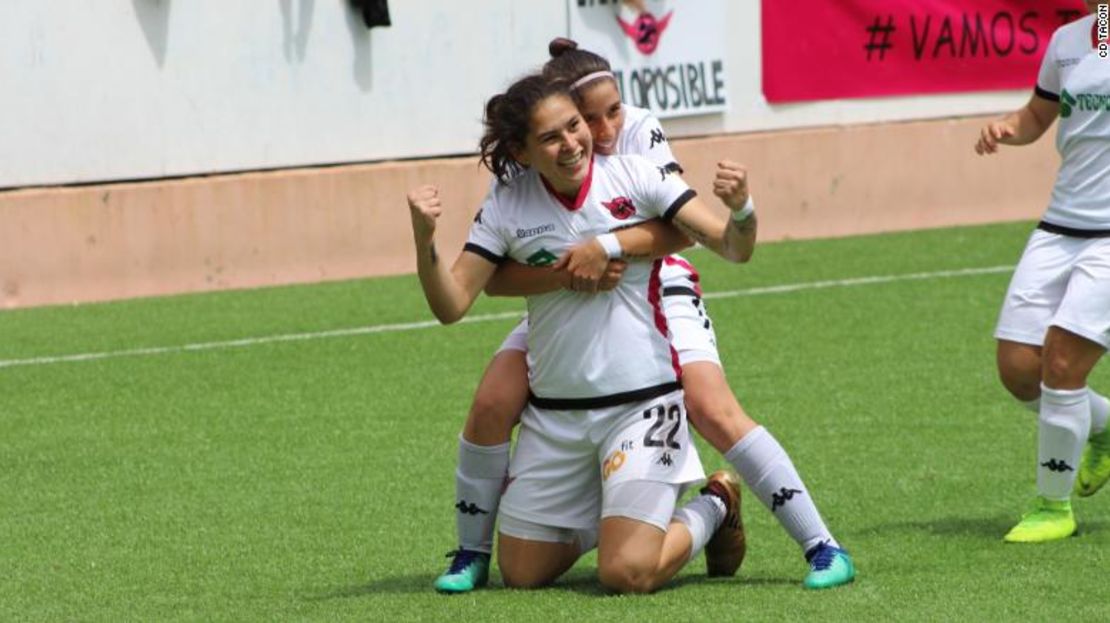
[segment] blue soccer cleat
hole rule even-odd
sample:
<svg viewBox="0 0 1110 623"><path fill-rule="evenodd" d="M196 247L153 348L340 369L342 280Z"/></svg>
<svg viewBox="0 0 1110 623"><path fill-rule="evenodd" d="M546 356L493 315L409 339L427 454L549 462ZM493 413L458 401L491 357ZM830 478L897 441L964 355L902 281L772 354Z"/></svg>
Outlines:
<svg viewBox="0 0 1110 623"><path fill-rule="evenodd" d="M810 565L810 571L804 581L804 586L809 589L819 589L830 588L853 582L856 573L852 559L845 550L833 546L823 541L806 553L806 559Z"/></svg>
<svg viewBox="0 0 1110 623"><path fill-rule="evenodd" d="M447 571L436 579L433 586L438 592L451 594L468 592L485 586L488 581L490 554L470 550L461 549L448 553L447 557L453 557L452 563Z"/></svg>

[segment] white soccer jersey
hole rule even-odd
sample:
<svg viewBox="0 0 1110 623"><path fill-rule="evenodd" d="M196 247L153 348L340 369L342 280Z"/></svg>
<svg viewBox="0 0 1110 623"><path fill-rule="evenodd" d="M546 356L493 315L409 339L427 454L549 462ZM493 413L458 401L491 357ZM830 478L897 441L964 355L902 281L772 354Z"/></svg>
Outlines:
<svg viewBox="0 0 1110 623"><path fill-rule="evenodd" d="M1083 230L1110 230L1110 59L1100 58L1094 46L1095 15L1090 15L1057 29L1053 35L1041 65L1036 92L1040 96L1060 103L1060 119L1056 142L1062 161L1044 220L1053 225Z"/></svg>
<svg viewBox="0 0 1110 623"><path fill-rule="evenodd" d="M671 149L658 119L647 109L627 105L623 105L625 118L616 146L616 154L637 154L645 157L658 167L681 172L681 168Z"/></svg>
<svg viewBox="0 0 1110 623"><path fill-rule="evenodd" d="M631 262L618 286L610 292L591 294L564 290L528 297L529 338L528 345L529 381L537 406L553 401L579 401L572 406L551 406L546 408L588 408L592 405L612 405L638 400L645 390L678 383L677 358L669 342L666 321L661 305L660 262ZM485 201L471 228L466 249L497 263L507 258L535 266L550 265L573 244L597 235L654 218L670 218L696 194L676 175L663 175L655 165L640 156L597 156L576 202L558 197L534 170L528 170L505 185L498 185Z"/></svg>

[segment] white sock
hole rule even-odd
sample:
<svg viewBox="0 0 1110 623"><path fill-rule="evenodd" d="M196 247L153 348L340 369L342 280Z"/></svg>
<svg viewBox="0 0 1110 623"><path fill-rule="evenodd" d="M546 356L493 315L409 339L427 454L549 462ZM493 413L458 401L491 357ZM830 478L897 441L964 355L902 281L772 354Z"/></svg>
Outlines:
<svg viewBox="0 0 1110 623"><path fill-rule="evenodd" d="M705 546L722 522L726 514L726 509L724 503L719 497L709 494L701 494L675 512L673 520L683 523L690 532L692 541L689 559L693 559Z"/></svg>
<svg viewBox="0 0 1110 623"><path fill-rule="evenodd" d="M1100 433L1106 429L1108 421L1110 418L1110 399L1096 392L1092 389L1088 388L1089 399L1091 408L1091 417L1090 434ZM1029 401L1020 401L1023 406L1028 410L1039 414L1040 410L1040 398Z"/></svg>
<svg viewBox="0 0 1110 623"><path fill-rule="evenodd" d="M1105 430L1110 419L1110 399L1092 390L1088 387L1089 398L1090 402L1090 416L1091 420L1090 429L1090 433L1100 433Z"/></svg>
<svg viewBox="0 0 1110 623"><path fill-rule="evenodd" d="M834 547L839 547L820 516L813 501L786 452L768 430L760 426L751 431L733 446L724 456L743 478L748 486L771 512L792 538L807 552L824 540Z"/></svg>
<svg viewBox="0 0 1110 623"><path fill-rule="evenodd" d="M1050 500L1068 500L1073 487L1079 460L1090 429L1091 405L1086 386L1078 390L1056 390L1042 384L1041 406L1039 417L1037 487L1039 494Z"/></svg>
<svg viewBox="0 0 1110 623"><path fill-rule="evenodd" d="M499 503L509 463L510 443L491 446L482 446L469 443L460 434L459 441L458 464L456 472L456 488L457 532L461 549L492 553L494 527Z"/></svg>

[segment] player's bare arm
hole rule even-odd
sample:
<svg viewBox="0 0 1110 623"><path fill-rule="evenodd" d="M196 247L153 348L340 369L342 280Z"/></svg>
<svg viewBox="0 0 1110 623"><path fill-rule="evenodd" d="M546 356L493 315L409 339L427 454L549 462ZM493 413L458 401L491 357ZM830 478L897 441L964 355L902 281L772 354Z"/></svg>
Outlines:
<svg viewBox="0 0 1110 623"><path fill-rule="evenodd" d="M746 168L732 161L726 160L719 163L714 185L714 192L728 208L732 216L726 219L695 197L679 210L674 219L675 224L687 235L726 259L736 262L748 262L753 254L757 233L757 220L749 202L750 198Z"/></svg>
<svg viewBox="0 0 1110 623"><path fill-rule="evenodd" d="M570 248L552 268L524 266L518 263L506 262L498 268L494 276L487 285L485 291L489 296L527 296L549 292L562 288L586 292L607 291L615 287L627 264L614 258L610 259L609 254L596 237ZM690 246L692 241L674 226L658 219L654 219L613 233L620 252L620 258L629 260L659 258L678 252Z"/></svg>
<svg viewBox="0 0 1110 623"><path fill-rule="evenodd" d="M1000 144L1015 146L1030 144L1040 138L1052 125L1059 113L1059 102L1047 99L1034 94L1026 105L1020 109L988 123L981 129L980 136L975 146L976 154L985 155L996 153Z"/></svg>
<svg viewBox="0 0 1110 623"><path fill-rule="evenodd" d="M442 206L437 188L426 184L410 192L407 197L411 215L416 250L418 275L427 300L433 313L441 323L448 324L455 322L463 317L495 270L496 265L484 258L472 253L461 253L449 270L439 258L435 248L434 237L437 220L442 213Z"/></svg>

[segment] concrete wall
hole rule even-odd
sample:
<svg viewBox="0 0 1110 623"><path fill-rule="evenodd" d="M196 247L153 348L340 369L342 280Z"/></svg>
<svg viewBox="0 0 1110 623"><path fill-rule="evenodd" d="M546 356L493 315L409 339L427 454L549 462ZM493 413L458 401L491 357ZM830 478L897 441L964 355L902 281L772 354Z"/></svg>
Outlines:
<svg viewBox="0 0 1110 623"><path fill-rule="evenodd" d="M410 223L404 197L408 189L426 181L438 184L447 203L438 246L446 257L460 249L473 214L488 187L488 176L478 170L475 157L293 170L147 182L0 192L0 307L7 308L404 273L414 270ZM971 149L984 117L820 128L671 141L692 185L708 198L715 161L726 156L749 164L761 220L761 240L819 237L1032 218L1044 209L1058 163L1050 137L1022 149L1007 149L991 159L976 157Z"/></svg>
<svg viewBox="0 0 1110 623"><path fill-rule="evenodd" d="M395 0L390 3L393 27L367 30L345 0L226 1L222 0L5 0L0 3L0 69L5 104L0 120L0 188L136 179L474 153L483 102L514 78L545 61L548 40L567 33L572 0ZM672 137L979 114L1017 108L1029 93L991 93L826 102L769 106L760 93L760 11L758 0L726 2L728 111L666 121ZM672 0L686 5L696 10L696 0Z"/></svg>

